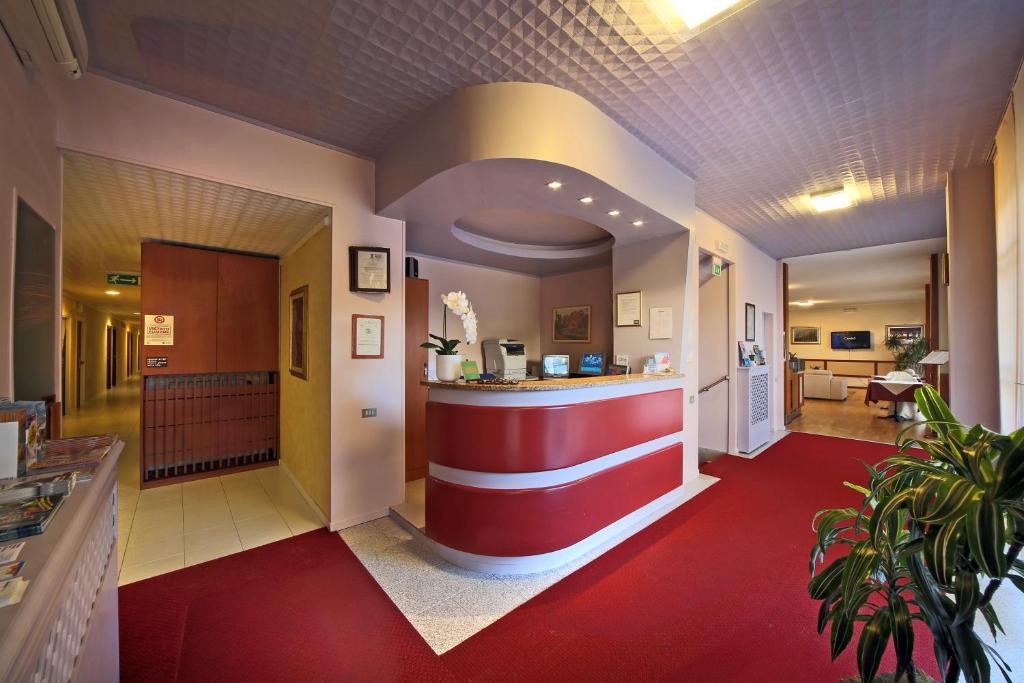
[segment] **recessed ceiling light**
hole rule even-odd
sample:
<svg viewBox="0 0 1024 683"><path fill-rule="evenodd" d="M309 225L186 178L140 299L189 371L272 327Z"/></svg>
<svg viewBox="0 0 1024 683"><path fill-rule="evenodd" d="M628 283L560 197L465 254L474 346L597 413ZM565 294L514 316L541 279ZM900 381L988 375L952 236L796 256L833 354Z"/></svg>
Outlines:
<svg viewBox="0 0 1024 683"><path fill-rule="evenodd" d="M614 217L616 217L620 215L620 211L616 209L615 209L608 211L608 215Z"/></svg>
<svg viewBox="0 0 1024 683"><path fill-rule="evenodd" d="M116 290L107 290L106 289L105 294L112 296L117 296L121 293L120 292Z"/></svg>
<svg viewBox="0 0 1024 683"><path fill-rule="evenodd" d="M721 14L742 1L740 0L672 0L674 7L688 28L692 30ZM744 4L749 4L753 0L749 0Z"/></svg>
<svg viewBox="0 0 1024 683"><path fill-rule="evenodd" d="M585 204L589 204L593 202L594 201L593 197L589 196L584 196L579 199L580 202Z"/></svg>
<svg viewBox="0 0 1024 683"><path fill-rule="evenodd" d="M140 312L133 312L132 316L133 315L137 316L140 315Z"/></svg>
<svg viewBox="0 0 1024 683"><path fill-rule="evenodd" d="M797 306L806 307L813 306L815 302L812 300L808 300L804 301L797 301L791 302Z"/></svg>
<svg viewBox="0 0 1024 683"><path fill-rule="evenodd" d="M819 213L850 207L852 204L852 199L843 187L838 189L811 194L809 196L809 200L814 209Z"/></svg>
<svg viewBox="0 0 1024 683"><path fill-rule="evenodd" d="M632 224L635 227L640 227L644 225L643 221L638 219L633 221Z"/></svg>
<svg viewBox="0 0 1024 683"><path fill-rule="evenodd" d="M556 190L560 189L563 185L560 181L554 180L547 183L547 187L552 190Z"/></svg>

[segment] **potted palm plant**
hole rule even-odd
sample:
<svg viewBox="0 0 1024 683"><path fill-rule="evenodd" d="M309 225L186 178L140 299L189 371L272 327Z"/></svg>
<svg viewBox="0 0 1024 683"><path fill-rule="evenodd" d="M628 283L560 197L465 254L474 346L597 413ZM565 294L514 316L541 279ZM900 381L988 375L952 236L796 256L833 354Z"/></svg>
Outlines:
<svg viewBox="0 0 1024 683"><path fill-rule="evenodd" d="M885 346L893 355L895 362L895 369L899 371L915 369L920 362L928 353L928 343L922 336L914 339L907 339L893 333L885 339Z"/></svg>
<svg viewBox="0 0 1024 683"><path fill-rule="evenodd" d="M441 296L443 304L442 323L442 335L428 334L435 342L426 342L420 345L422 348L433 349L437 352L436 373L439 380L446 381L456 381L461 375L462 355L458 353L457 348L461 341L453 338L449 339L447 333L447 317L449 309L460 316L466 336L466 344L472 344L476 341L478 321L474 310L465 293L461 291L453 291Z"/></svg>
<svg viewBox="0 0 1024 683"><path fill-rule="evenodd" d="M811 552L810 597L821 602L818 619L818 633L829 627L832 659L852 643L855 622L863 623L857 646L857 664L862 681L874 681L883 654L891 644L897 659L896 680L921 681L915 662L913 622L922 620L932 633L937 665L947 683L953 683L962 675L970 683L988 683L993 663L1008 683L1011 679L1009 668L994 649L981 640L975 629L980 616L995 638L1004 631L992 603L993 594L1007 581L1024 592L1024 564L1019 557L1024 543L1024 428L1004 436L978 425L968 428L958 422L935 389L927 385L916 392L917 403L935 435L931 438L908 437L905 429L897 440L899 453L868 469L868 486L845 484L864 495L860 508L840 508L818 511L812 525L818 538ZM825 557L842 546L849 550L826 565ZM922 457L911 449L921 449L927 457Z"/></svg>

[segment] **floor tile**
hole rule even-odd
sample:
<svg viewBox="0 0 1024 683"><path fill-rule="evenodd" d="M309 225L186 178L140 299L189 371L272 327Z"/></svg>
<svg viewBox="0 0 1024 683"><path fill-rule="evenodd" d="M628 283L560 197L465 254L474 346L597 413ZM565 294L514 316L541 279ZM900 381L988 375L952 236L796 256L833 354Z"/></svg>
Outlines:
<svg viewBox="0 0 1024 683"><path fill-rule="evenodd" d="M276 511L272 513L241 520L236 520L236 526L243 549L248 549L290 537L291 532L281 516Z"/></svg>
<svg viewBox="0 0 1024 683"><path fill-rule="evenodd" d="M225 525L207 529L200 532L186 534L184 546L185 564L189 566L241 551L242 547L237 530L232 522Z"/></svg>
<svg viewBox="0 0 1024 683"><path fill-rule="evenodd" d="M184 554L182 553L175 556L144 564L128 567L123 567L120 574L118 582L119 586L123 585L155 576L179 569L184 568Z"/></svg>
<svg viewBox="0 0 1024 683"><path fill-rule="evenodd" d="M161 560L180 555L184 552L184 540L182 536L168 536L166 537L133 543L129 540L124 558L123 567L129 567Z"/></svg>

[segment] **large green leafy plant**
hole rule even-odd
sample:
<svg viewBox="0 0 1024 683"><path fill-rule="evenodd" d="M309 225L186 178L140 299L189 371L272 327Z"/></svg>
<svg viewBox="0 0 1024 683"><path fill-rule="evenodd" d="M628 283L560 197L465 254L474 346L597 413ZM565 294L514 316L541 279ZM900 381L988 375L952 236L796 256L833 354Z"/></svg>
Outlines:
<svg viewBox="0 0 1024 683"><path fill-rule="evenodd" d="M996 651L980 639L975 629L979 613L995 639L1003 630L991 599L1006 580L1024 592L1024 563L1019 558L1024 542L1024 428L1004 436L980 426L968 428L958 422L936 391L928 385L916 392L917 403L935 435L932 439L905 437L906 429L897 440L899 453L869 468L868 487L846 483L864 496L863 506L822 510L815 515L813 526L818 538L811 552L810 595L821 602L818 621L819 634L829 627L833 660L852 642L855 622L863 623L857 646L857 662L862 681L873 681L883 655L891 643L897 659L896 680L903 674L915 681L913 621L923 621L932 633L935 659L947 683L956 682L962 673L968 683L989 682L992 662L1009 683L1009 668ZM843 555L825 565L827 553L847 547ZM910 450L921 448L928 457L919 457Z"/></svg>
<svg viewBox="0 0 1024 683"><path fill-rule="evenodd" d="M894 357L896 370L904 370L913 369L928 353L928 342L922 337L909 340L893 334L885 339L885 345Z"/></svg>

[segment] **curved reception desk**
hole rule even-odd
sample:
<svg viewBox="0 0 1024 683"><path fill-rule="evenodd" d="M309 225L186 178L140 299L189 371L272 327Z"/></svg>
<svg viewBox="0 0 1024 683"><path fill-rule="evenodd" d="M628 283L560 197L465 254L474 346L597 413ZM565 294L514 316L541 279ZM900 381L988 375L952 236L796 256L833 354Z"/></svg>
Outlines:
<svg viewBox="0 0 1024 683"><path fill-rule="evenodd" d="M426 481L425 533L435 550L448 561L473 570L501 574L531 573L557 567L597 548L611 546L643 528L681 504L690 494L684 484L697 477L696 467L685 473L682 440L684 393L680 375L589 378L524 382L514 386L488 386L428 381L427 448L429 471Z"/></svg>

